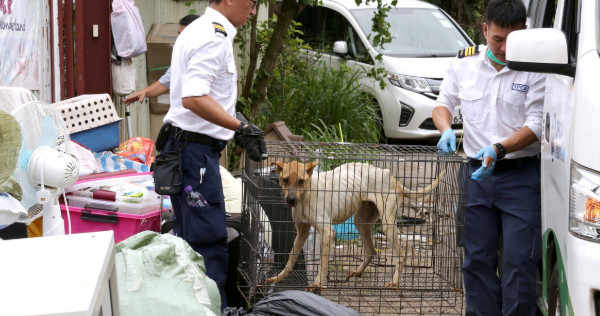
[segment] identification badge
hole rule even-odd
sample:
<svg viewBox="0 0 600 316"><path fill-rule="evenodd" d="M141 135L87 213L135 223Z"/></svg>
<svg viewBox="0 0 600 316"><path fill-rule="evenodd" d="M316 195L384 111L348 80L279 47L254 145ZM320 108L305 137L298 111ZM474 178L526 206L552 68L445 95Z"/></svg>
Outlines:
<svg viewBox="0 0 600 316"><path fill-rule="evenodd" d="M513 83L512 88L512 90L514 90L527 93L529 89L529 86L524 84Z"/></svg>

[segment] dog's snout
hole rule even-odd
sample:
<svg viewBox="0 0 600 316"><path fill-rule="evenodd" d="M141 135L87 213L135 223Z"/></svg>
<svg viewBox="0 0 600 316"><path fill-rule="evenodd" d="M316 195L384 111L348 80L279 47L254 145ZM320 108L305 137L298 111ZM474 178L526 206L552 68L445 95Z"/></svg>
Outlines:
<svg viewBox="0 0 600 316"><path fill-rule="evenodd" d="M289 194L286 198L286 203L291 206L295 206L296 202L297 202L297 198L295 194Z"/></svg>
<svg viewBox="0 0 600 316"><path fill-rule="evenodd" d="M296 197L288 197L287 202L290 205L295 205L296 203Z"/></svg>

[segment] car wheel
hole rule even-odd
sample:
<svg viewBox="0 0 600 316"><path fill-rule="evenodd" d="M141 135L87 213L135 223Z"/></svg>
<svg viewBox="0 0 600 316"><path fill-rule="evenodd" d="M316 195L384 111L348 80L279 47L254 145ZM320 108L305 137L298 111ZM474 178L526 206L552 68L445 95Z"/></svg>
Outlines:
<svg viewBox="0 0 600 316"><path fill-rule="evenodd" d="M558 316L562 315L561 310L560 296L560 292L558 274L558 263L555 263L552 271L550 284L548 290L548 316L554 316L554 315Z"/></svg>

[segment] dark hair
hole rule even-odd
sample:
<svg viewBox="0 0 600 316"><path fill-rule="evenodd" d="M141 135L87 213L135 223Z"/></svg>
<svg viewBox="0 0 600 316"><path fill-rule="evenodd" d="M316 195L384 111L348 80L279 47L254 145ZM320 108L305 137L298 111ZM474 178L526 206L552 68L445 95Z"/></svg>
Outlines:
<svg viewBox="0 0 600 316"><path fill-rule="evenodd" d="M521 25L525 26L527 16L527 12L522 0L491 0L488 4L486 11L486 21L488 24L493 23L502 28L513 27Z"/></svg>
<svg viewBox="0 0 600 316"><path fill-rule="evenodd" d="M215 3L213 4L218 4L222 1L220 0L209 0L209 5Z"/></svg>
<svg viewBox="0 0 600 316"><path fill-rule="evenodd" d="M199 18L199 15L187 15L180 19L179 24L179 25L183 26L187 26L192 23L192 22L198 18Z"/></svg>

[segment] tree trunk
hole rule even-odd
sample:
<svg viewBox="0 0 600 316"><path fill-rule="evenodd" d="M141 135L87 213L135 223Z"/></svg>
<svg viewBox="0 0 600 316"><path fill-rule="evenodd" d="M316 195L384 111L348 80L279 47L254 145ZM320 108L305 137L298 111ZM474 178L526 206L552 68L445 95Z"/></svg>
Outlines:
<svg viewBox="0 0 600 316"><path fill-rule="evenodd" d="M256 69L259 52L259 47L257 41L257 21L258 11L260 6L256 6L257 13L251 21L250 40L249 64L246 73L245 81L241 95L244 99L248 98L250 95L252 85L254 78L254 74ZM238 101L237 107L240 109L244 106Z"/></svg>
<svg viewBox="0 0 600 316"><path fill-rule="evenodd" d="M467 19L465 15L464 4L465 6L464 0L457 0L456 3L457 21L461 27L464 27L466 25Z"/></svg>
<svg viewBox="0 0 600 316"><path fill-rule="evenodd" d="M262 59L261 64L254 81L254 85L256 93L251 94L249 88L244 97L250 99L250 111L251 117L255 117L258 111L260 105L265 99L267 88L271 81L273 70L282 51L285 39L292 20L297 17L305 5L294 0L283 0L280 14L274 27L273 35L267 47L264 55Z"/></svg>

